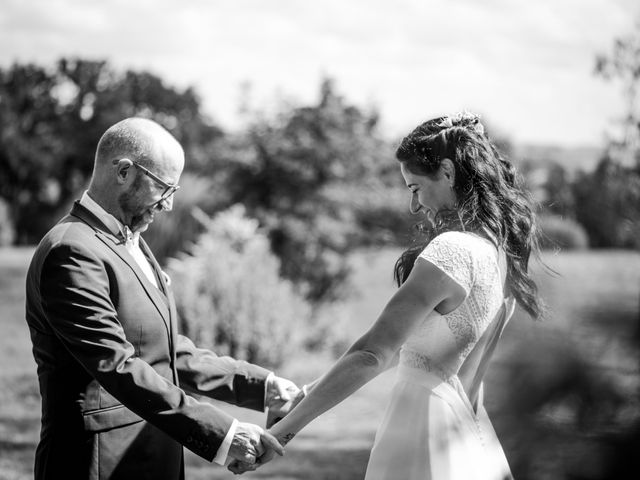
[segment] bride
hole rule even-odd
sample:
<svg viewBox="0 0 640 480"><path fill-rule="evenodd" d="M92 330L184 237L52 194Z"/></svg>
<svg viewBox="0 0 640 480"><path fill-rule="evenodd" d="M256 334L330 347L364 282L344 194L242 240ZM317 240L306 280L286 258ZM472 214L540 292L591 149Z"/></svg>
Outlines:
<svg viewBox="0 0 640 480"><path fill-rule="evenodd" d="M367 468L366 479L420 479L501 480L512 477L507 461L483 405L482 379L495 346L517 302L530 316L539 317L541 309L536 287L527 270L530 253L536 248L534 216L527 196L518 183L513 165L501 156L485 134L477 116L465 113L433 119L420 125L403 139L396 153L402 175L411 193L410 212L424 215L429 228L424 243L405 252L395 266L395 276L400 286L370 329L362 335L325 375L311 385L305 398L270 430L283 445L291 441L297 432L319 415L336 405L389 367L399 351L399 363L390 403L377 433ZM238 473L258 466L231 464L230 469ZM271 459L263 457L259 464Z"/></svg>

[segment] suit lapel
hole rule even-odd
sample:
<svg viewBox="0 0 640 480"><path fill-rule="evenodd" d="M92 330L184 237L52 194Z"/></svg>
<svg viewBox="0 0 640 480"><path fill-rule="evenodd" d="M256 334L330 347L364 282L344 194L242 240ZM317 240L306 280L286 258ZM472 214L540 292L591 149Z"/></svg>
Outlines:
<svg viewBox="0 0 640 480"><path fill-rule="evenodd" d="M96 216L83 206L76 201L70 214L86 223L94 229L97 237L123 261L133 272L138 279L149 298L155 306L159 313L165 325L171 346L173 345L170 307L162 292L157 288L151 284L142 270L131 254L127 250L124 239L114 235L109 230ZM152 265L157 266L154 258Z"/></svg>
<svg viewBox="0 0 640 480"><path fill-rule="evenodd" d="M179 385L178 373L176 367L176 353L175 346L177 343L177 312L172 290L167 280L168 280L148 246L142 237L140 237L140 245L143 252L151 264L156 274L158 284L165 296L169 310L169 322L170 336L171 366L173 374L174 384Z"/></svg>
<svg viewBox="0 0 640 480"><path fill-rule="evenodd" d="M175 345L177 332L177 316L175 302L171 290L164 273L161 268L144 239L140 236L139 241L141 249L149 261L156 275L159 288L162 290L164 299L169 310L169 326L171 342L171 350L174 355L175 353L173 346Z"/></svg>

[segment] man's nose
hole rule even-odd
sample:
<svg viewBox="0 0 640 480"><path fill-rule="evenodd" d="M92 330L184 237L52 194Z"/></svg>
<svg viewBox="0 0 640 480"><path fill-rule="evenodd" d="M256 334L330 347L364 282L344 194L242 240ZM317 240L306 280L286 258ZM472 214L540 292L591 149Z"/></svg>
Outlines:
<svg viewBox="0 0 640 480"><path fill-rule="evenodd" d="M169 197L158 202L158 206L159 210L168 212L172 210L173 202L173 195L169 196Z"/></svg>

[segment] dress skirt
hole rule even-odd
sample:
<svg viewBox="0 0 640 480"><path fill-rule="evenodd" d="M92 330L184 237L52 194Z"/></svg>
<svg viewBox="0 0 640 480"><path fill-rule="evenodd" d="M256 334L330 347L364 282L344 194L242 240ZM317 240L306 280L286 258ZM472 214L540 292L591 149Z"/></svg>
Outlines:
<svg viewBox="0 0 640 480"><path fill-rule="evenodd" d="M447 382L431 372L402 365L398 367L396 383L382 423L377 433L369 461L365 480L503 480L512 478L507 461L484 407L480 405L477 413L473 410L458 378L454 377Z"/></svg>

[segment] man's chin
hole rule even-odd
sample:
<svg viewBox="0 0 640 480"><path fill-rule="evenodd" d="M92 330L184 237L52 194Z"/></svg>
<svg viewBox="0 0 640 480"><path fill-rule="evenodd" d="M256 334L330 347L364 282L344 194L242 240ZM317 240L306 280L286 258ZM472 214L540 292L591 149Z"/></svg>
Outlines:
<svg viewBox="0 0 640 480"><path fill-rule="evenodd" d="M131 227L132 232L134 232L141 233L146 231L149 227L153 220L153 219L145 221L146 220L141 219L137 219L138 221L133 220Z"/></svg>
<svg viewBox="0 0 640 480"><path fill-rule="evenodd" d="M153 213L145 212L143 215L137 216L132 219L132 224L131 228L133 232L143 232L147 230L150 225L153 221L155 216Z"/></svg>
<svg viewBox="0 0 640 480"><path fill-rule="evenodd" d="M148 222L140 225L135 228L134 232L136 232L141 233L146 231L149 227L151 223L152 222Z"/></svg>

